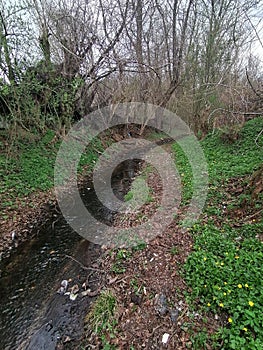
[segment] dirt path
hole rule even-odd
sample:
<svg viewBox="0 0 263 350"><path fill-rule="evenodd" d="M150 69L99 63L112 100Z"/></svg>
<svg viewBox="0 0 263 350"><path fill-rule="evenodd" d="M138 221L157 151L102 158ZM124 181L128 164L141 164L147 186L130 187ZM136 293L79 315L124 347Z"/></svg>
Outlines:
<svg viewBox="0 0 263 350"><path fill-rule="evenodd" d="M100 337L89 330L85 343L92 344L94 349L99 349L107 343L119 349L185 349L192 344L190 340L192 334L197 332L205 326L209 334L219 326L220 321L216 321L213 316L206 325L199 314L191 312L185 299L184 293L188 289L184 281L183 266L192 249L193 241L191 234L181 228L178 223L183 216L183 208L180 208L176 218L166 230L147 244L142 243L133 249L119 249L111 251L106 251L102 264L104 270L108 272L105 288L110 291L116 299L117 308L114 315L117 323L114 336L107 331ZM148 186L152 189L153 200L143 206L140 212L132 215L124 220L122 215L117 216L115 220L116 227L131 227L141 223L142 218L150 218L158 206L160 196L162 196L162 187L157 175L153 172L147 175ZM170 152L170 146L165 144L166 151ZM166 343L165 337L168 339Z"/></svg>

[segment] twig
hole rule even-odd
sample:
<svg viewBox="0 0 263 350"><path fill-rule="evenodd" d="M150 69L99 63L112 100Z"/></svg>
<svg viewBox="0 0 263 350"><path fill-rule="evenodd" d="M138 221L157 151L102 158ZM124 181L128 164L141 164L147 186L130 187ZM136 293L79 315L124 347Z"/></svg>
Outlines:
<svg viewBox="0 0 263 350"><path fill-rule="evenodd" d="M64 256L70 259L80 265L82 269L83 268L85 270L91 270L93 271L106 273L106 271L104 270L93 268L85 266L83 264L73 257L69 255L66 255Z"/></svg>
<svg viewBox="0 0 263 350"><path fill-rule="evenodd" d="M261 99L262 99L262 95L261 91L258 92L254 87L249 77L249 75L246 67L246 77L249 84L252 90L256 95L257 96Z"/></svg>
<svg viewBox="0 0 263 350"><path fill-rule="evenodd" d="M57 219L56 220L52 222L52 230L54 230L55 226L55 225L59 220L59 218Z"/></svg>
<svg viewBox="0 0 263 350"><path fill-rule="evenodd" d="M188 310L188 308L185 308L181 315L178 316L177 321L177 322L184 317L185 313L186 314Z"/></svg>
<svg viewBox="0 0 263 350"><path fill-rule="evenodd" d="M260 209L260 210L253 214L246 217L245 216L245 220L250 219L256 216L258 215L256 214L260 214L263 210L263 209Z"/></svg>
<svg viewBox="0 0 263 350"><path fill-rule="evenodd" d="M260 144L259 146L258 141L263 132L263 129L262 129L257 136L255 140L255 145L256 143L257 147L260 147Z"/></svg>

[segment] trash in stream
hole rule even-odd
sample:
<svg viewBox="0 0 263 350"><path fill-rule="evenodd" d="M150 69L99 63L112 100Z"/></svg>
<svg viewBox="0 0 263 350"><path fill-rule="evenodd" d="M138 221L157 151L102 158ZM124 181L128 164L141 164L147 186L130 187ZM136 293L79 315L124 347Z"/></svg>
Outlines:
<svg viewBox="0 0 263 350"><path fill-rule="evenodd" d="M61 285L58 291L56 292L59 294L64 295L66 293L68 285L68 281L66 280L62 280Z"/></svg>

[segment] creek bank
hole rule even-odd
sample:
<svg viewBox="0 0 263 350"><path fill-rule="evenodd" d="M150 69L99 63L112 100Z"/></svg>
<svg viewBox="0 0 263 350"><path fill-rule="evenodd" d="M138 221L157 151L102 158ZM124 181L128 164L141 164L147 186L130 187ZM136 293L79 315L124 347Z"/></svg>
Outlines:
<svg viewBox="0 0 263 350"><path fill-rule="evenodd" d="M100 251L99 247L84 240L70 228L54 206L51 212L53 216L49 222L36 232L32 232L30 240L16 246L12 253L1 262L2 273L1 278L1 312L4 316L2 320L1 337L7 341L5 349L54 349L69 346L80 337L83 331L84 319L92 299L98 295L101 287L106 284L103 280L105 274L100 268ZM103 207L96 196L91 183L85 179L81 191L85 205L103 221L111 221L112 214ZM61 288L61 283L64 279L68 284L66 293L57 293ZM124 169L118 168L116 175L125 173ZM118 193L119 179L115 184L115 189ZM122 184L119 191L123 191Z"/></svg>
<svg viewBox="0 0 263 350"><path fill-rule="evenodd" d="M56 221L59 215L60 211L58 207L53 188L46 191L36 191L25 197L17 197L13 207L1 209L0 226L0 261L6 258L16 250L17 246L33 238L44 224L51 220ZM89 176L88 174L89 164L83 167L84 174L79 176L80 187L84 185L88 180ZM119 141L124 139L123 134L119 131L112 134L110 140L113 142ZM169 144L174 140L170 138L155 139L156 145ZM133 137L141 137L137 128L133 126L130 131ZM103 147L107 148L107 142L102 138L101 142ZM144 136L153 131L154 130L145 130Z"/></svg>
<svg viewBox="0 0 263 350"><path fill-rule="evenodd" d="M38 233L41 227L51 220L56 220L59 214L56 208L56 202L54 194L52 190L45 192L36 192L25 198L19 198L16 200L17 210L10 209L6 214L9 219L1 219L0 222L1 231L0 242L0 260L7 258L15 252L18 246L35 237Z"/></svg>
<svg viewBox="0 0 263 350"><path fill-rule="evenodd" d="M117 304L113 317L117 324L111 331L111 326L98 334L87 325L87 330L82 342L84 350L85 344L89 344L94 349L100 349L108 344L118 349L142 348L159 349L166 345L170 349L185 349L190 343L190 329L182 329L181 325L186 323L190 324L193 317L200 330L203 325L201 317L197 314L191 314L183 293L186 287L181 271L181 267L192 250L193 240L190 234L181 228L177 216L165 231L147 243L139 241L137 247L106 250L101 269L108 271L106 280L105 289L114 296ZM148 201L141 207L139 212L132 214L124 222L122 215L117 215L114 223L117 228L127 228L139 225L147 218L151 217L160 203L160 198L162 194L162 188L161 181L154 170L143 164L136 175L146 176L151 195ZM183 211L179 209L178 216L183 216ZM211 331L215 327L213 319L211 325ZM169 145L165 146L169 152Z"/></svg>
<svg viewBox="0 0 263 350"><path fill-rule="evenodd" d="M11 315L10 324L6 329L15 328L19 333L13 333L14 343L8 345L7 349L26 349L44 348L47 343L50 349L72 347L74 342L78 342L78 338L83 330L84 321L83 320L92 299L98 294L100 289L108 283L107 275L103 272L96 275L86 273L91 265L91 272L99 272L101 262L98 248L91 244L79 254L80 247L88 243L84 240L82 244L78 235L73 239L73 245L68 245L68 241L64 241L64 250L58 252L52 248L52 244L46 242L47 237L45 224L42 229L32 230L25 230L25 234L31 238L30 242L26 242L15 245L11 255L3 260L8 268L4 268L3 285L8 286L9 290L2 289L3 296L9 300L7 315L14 309L19 313L19 307L24 304L31 309L30 317L25 309L21 316ZM51 234L56 236L62 219L56 207L56 202L49 199L48 205L44 204L42 210L50 215L48 223ZM43 258L39 276L37 281L31 281L32 274L30 270L33 264L31 262L32 248L36 243L37 249L40 236L45 249L39 251ZM60 288L62 279L69 281L69 290L78 285L79 292L76 300L70 300L69 295L59 295L55 292ZM127 187L136 172L136 164L132 164L134 169L124 170L126 164L122 164L123 169L117 168L115 176L120 179L114 184L118 187L119 180L126 176L125 182ZM23 288L17 284L17 276L22 274L25 266L29 267L29 271L25 280L21 281ZM43 277L47 275L49 270L45 270L54 264L59 269L57 274L52 270L51 280L47 281ZM91 261L83 260L83 256L87 254L91 256L93 251L97 251L94 257L95 267ZM41 284L40 289L44 289L44 295L35 295L34 291L39 289L38 282ZM8 275L17 266L18 270L14 280ZM24 323L25 328L19 328L24 317L28 317ZM28 342L24 343L25 335L22 330L27 331ZM89 189L93 186L85 181L84 187ZM74 256L70 255L74 246L77 252ZM109 212L99 211L108 218ZM65 258L71 261L61 265ZM79 334L77 333L74 324L78 325ZM29 258L28 265L22 258ZM90 290L85 296L85 288ZM26 300L22 301L20 292ZM3 306L7 304L2 297ZM34 260L39 259L36 253ZM89 190L89 196L94 194ZM94 203L89 203L94 209ZM12 324L14 319L18 324ZM63 273L59 273L62 266ZM16 299L17 306L13 305ZM117 188L114 193L119 193ZM126 192L121 192L122 197ZM9 334L8 339L13 336ZM44 220L48 220L47 215ZM3 333L3 338L7 337ZM63 274L67 271L68 275ZM71 256L69 259L66 255ZM7 321L6 317L3 322Z"/></svg>

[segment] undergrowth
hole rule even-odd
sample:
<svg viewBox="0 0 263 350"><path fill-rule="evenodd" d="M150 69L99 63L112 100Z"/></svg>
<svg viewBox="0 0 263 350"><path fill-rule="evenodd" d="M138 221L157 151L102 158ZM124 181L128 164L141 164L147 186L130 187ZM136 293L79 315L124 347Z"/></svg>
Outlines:
<svg viewBox="0 0 263 350"><path fill-rule="evenodd" d="M56 159L56 157L61 141L53 142L55 134L55 132L49 130L40 141L29 142L19 141L16 146L16 150L11 150L10 154L8 155L2 152L0 155L0 194L2 199L1 204L2 209L7 208L16 208L16 198L22 198L36 191L46 191L54 186L54 166ZM78 170L80 173L87 164L91 169L94 165L98 156L98 152L103 149L102 145L99 139L94 139L86 150L86 152L82 154L79 164Z"/></svg>
<svg viewBox="0 0 263 350"><path fill-rule="evenodd" d="M193 227L194 247L185 265L185 279L190 289L187 298L192 307L205 315L212 313L220 315L223 325L210 340L210 345L217 349L237 349L250 350L263 348L263 285L262 281L263 269L263 255L262 242L258 239L263 230L263 217L243 222L241 217L233 218L239 222L237 226L233 225L231 219L226 216L234 209L242 208L244 201L248 202L252 210L262 212L262 201L253 201L249 192L245 193L231 195L226 193L225 185L236 178L249 177L262 163L262 153L263 141L261 137L255 142L257 136L263 128L263 118L257 118L246 123L237 141L231 144L223 143L219 134L211 135L201 142L208 163L210 180L207 203L204 209L203 216ZM184 198L188 198L191 192L191 170L183 155L177 151L177 163L181 166L180 173L185 175ZM228 212L224 214L221 209L221 204L226 202L231 201ZM204 337L205 341L199 348L204 348L208 337ZM248 182L242 183L247 186Z"/></svg>
<svg viewBox="0 0 263 350"><path fill-rule="evenodd" d="M186 275L186 280L191 287L191 299L200 307L205 311L210 311L223 314L226 318L225 327L219 330L217 338L224 341L224 346L219 348L234 349L262 349L263 343L263 318L262 314L263 302L263 285L262 281L263 269L263 258L262 243L256 238L247 237L244 231L242 236L238 230L234 230L230 227L225 227L220 230L213 225L214 223L194 225L193 232L195 238L194 251L189 257L185 267ZM263 228L263 224L261 224L261 231Z"/></svg>

